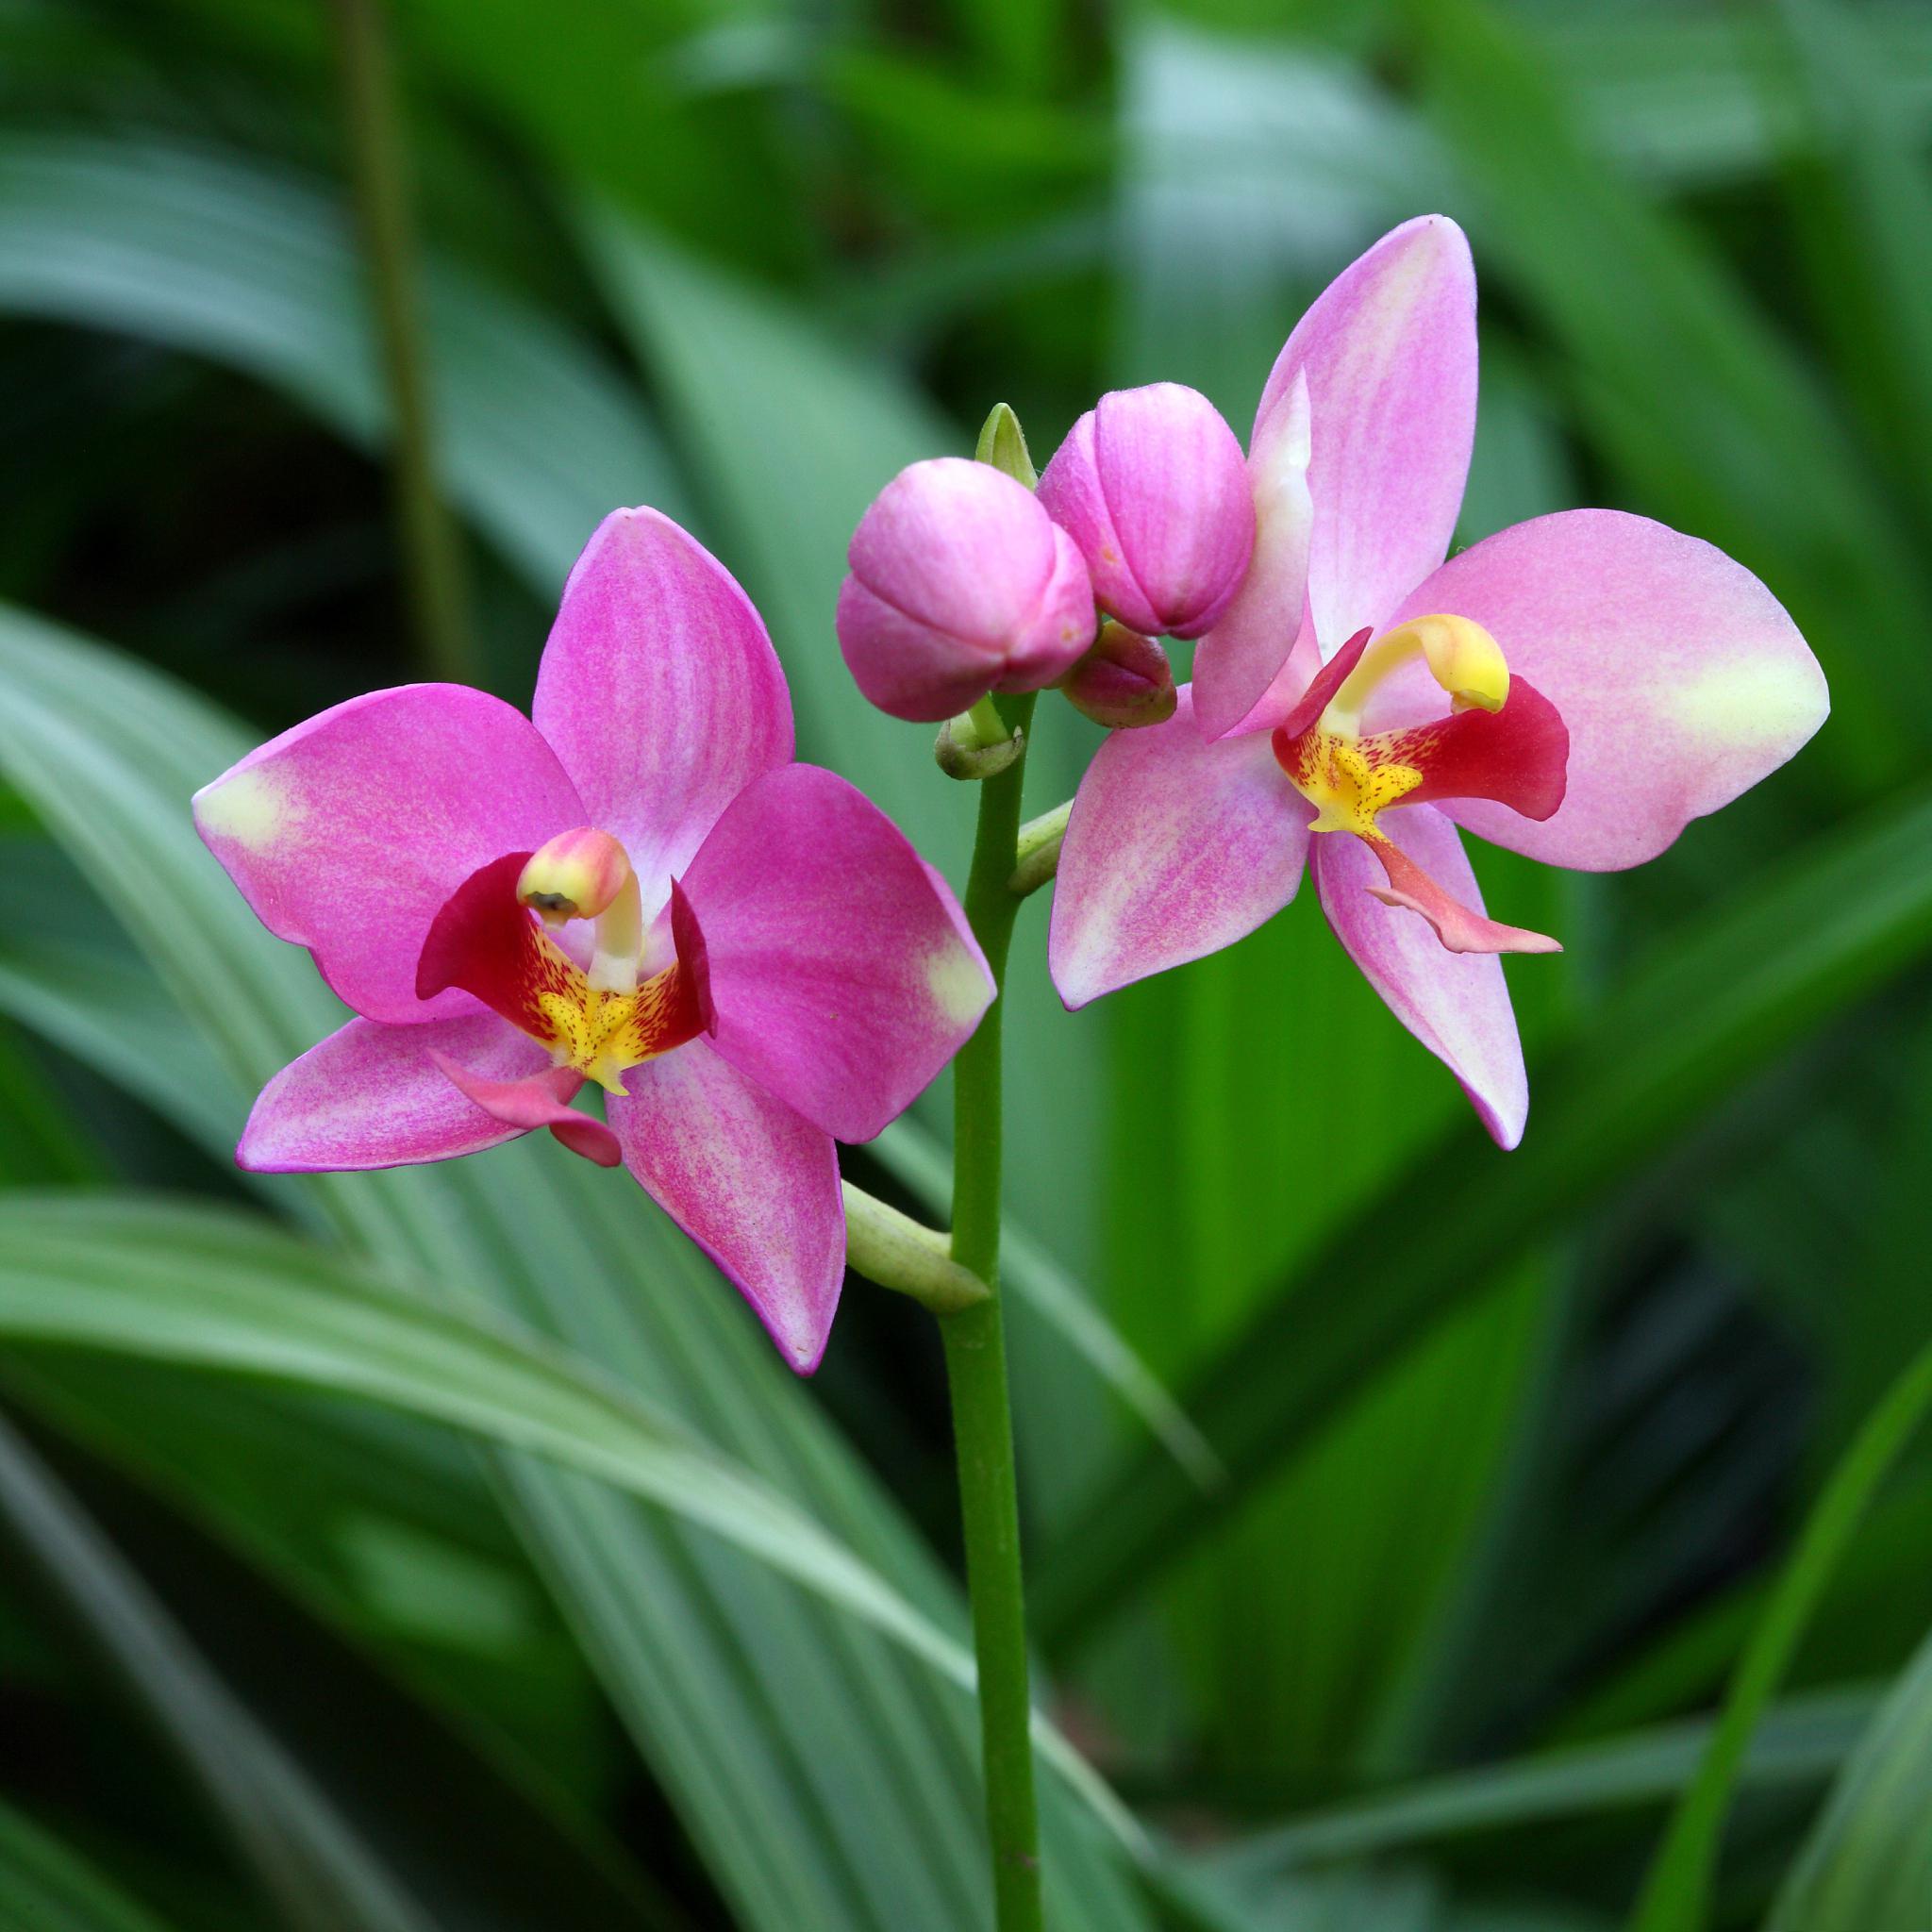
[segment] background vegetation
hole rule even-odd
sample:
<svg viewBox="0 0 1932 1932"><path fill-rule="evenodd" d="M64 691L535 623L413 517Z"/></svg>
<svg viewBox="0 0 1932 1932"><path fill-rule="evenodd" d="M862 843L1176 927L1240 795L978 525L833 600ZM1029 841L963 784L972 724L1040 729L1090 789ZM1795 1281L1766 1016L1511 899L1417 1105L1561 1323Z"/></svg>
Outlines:
<svg viewBox="0 0 1932 1932"><path fill-rule="evenodd" d="M697 529L760 602L789 667L807 752L858 780L958 878L971 803L847 686L829 629L844 543L867 498L905 460L955 449L1003 396L1044 456L1101 387L1170 376L1202 386L1244 432L1269 360L1307 297L1386 225L1440 208L1469 229L1483 286L1483 417L1463 538L1576 502L1641 509L1717 542L1767 577L1825 662L1835 716L1798 764L1636 875L1584 881L1478 857L1492 908L1571 946L1509 970L1533 1052L1529 1140L1502 1157L1301 905L1241 948L1068 1019L1045 986L1042 908L1022 917L1013 1086L1023 1466L1046 1705L1147 1833L1075 1777L1049 1777L1050 1909L1062 1932L1591 1932L1626 1923L1885 1932L1932 1925L1932 1463L1910 1441L1928 1377L1891 1381L1932 1335L1932 11L1904 5L1099 5L935 0L395 0L425 266L441 480L461 522L477 680L522 703L564 570L603 510L647 501ZM854 1283L823 1375L793 1384L738 1303L636 1191L530 1141L441 1171L254 1183L227 1157L255 1088L334 1022L306 958L264 936L192 837L187 794L258 738L351 692L417 675L385 502L388 418L355 242L329 10L308 0L9 0L0 13L0 1924L71 1931L952 1931L985 1918L938 1349L919 1311ZM944 1109L928 1102L851 1172L935 1217ZM1070 789L1090 746L1069 713L1041 734L1034 808Z"/></svg>

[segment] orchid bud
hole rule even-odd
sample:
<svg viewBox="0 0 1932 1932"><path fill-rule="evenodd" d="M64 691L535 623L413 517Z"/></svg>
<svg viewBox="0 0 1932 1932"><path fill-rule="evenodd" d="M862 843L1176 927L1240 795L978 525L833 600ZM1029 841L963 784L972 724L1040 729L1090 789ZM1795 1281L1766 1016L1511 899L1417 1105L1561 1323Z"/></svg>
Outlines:
<svg viewBox="0 0 1932 1932"><path fill-rule="evenodd" d="M1040 479L1039 501L1075 541L1088 564L1097 601L1106 611L1139 632L1193 638L1209 629L1231 602L1246 573L1255 540L1255 508L1245 459L1234 434L1204 395L1181 385L1161 383L1108 394L1077 422Z"/></svg>
<svg viewBox="0 0 1932 1932"><path fill-rule="evenodd" d="M1161 724L1174 715L1177 701L1172 668L1165 650L1152 639L1111 620L1103 625L1097 641L1061 681L1060 689L1076 709L1096 723L1114 730Z"/></svg>
<svg viewBox="0 0 1932 1932"><path fill-rule="evenodd" d="M1094 636L1093 594L1079 552L1024 485L990 464L943 457L915 463L893 479L866 511L847 551L850 572L841 591L835 621L845 662L868 700L903 720L936 723L965 711L990 691L1027 691L1050 686L1085 651Z"/></svg>

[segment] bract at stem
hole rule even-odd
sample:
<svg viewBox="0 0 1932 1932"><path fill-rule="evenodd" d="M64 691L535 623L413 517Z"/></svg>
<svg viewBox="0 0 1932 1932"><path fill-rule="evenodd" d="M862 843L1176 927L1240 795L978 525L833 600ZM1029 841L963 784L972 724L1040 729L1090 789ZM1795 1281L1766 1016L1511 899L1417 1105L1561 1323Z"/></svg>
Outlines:
<svg viewBox="0 0 1932 1932"><path fill-rule="evenodd" d="M1015 866L1008 881L1008 891L1022 899L1050 882L1057 874L1059 856L1074 803L1069 800L1024 824L1016 841Z"/></svg>
<svg viewBox="0 0 1932 1932"><path fill-rule="evenodd" d="M841 1185L846 1219L848 1265L879 1286L910 1296L937 1315L952 1314L988 1299L991 1291L985 1283L951 1258L949 1235L927 1227L845 1180Z"/></svg>

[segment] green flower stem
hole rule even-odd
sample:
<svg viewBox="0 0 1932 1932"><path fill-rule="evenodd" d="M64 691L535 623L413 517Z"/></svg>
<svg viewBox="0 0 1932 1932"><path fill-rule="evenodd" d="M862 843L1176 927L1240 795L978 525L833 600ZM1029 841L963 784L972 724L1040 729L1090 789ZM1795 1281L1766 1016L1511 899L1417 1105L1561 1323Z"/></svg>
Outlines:
<svg viewBox="0 0 1932 1932"><path fill-rule="evenodd" d="M1001 1224L1003 996L996 999L955 1062L955 1150L952 1257L994 1291L987 1300L942 1319L978 1675L986 1806L998 1932L1043 1932L1015 1460L998 1274ZM1016 857L1024 755L980 786L978 824L964 909L998 984L1002 985L1019 900L1008 890ZM1030 694L1001 701L1003 720L1017 734L1029 724L1035 699Z"/></svg>
<svg viewBox="0 0 1932 1932"><path fill-rule="evenodd" d="M415 289L415 255L408 210L408 171L399 101L381 0L334 0L350 158L376 329L391 408L394 504L398 540L419 653L432 677L476 683L458 539L438 490L426 366Z"/></svg>

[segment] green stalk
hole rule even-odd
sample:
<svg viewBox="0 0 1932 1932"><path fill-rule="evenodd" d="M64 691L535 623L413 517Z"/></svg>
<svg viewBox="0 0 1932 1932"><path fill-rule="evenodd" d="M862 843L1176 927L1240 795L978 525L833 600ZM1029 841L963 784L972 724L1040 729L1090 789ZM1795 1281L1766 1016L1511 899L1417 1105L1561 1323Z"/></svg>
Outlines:
<svg viewBox="0 0 1932 1932"><path fill-rule="evenodd" d="M1003 996L997 997L955 1062L955 1150L952 1257L995 1291L986 1301L941 1319L952 1406L967 1571L977 1663L986 1807L998 1932L1043 1932L1016 1473L998 1272L1001 1224ZM1009 942L1020 902L1008 889L1015 860L1024 762L1024 752L1010 768L980 783L978 824L964 908L998 984L1003 987ZM1031 694L1000 702L1004 722L1013 731L1027 726L1035 700Z"/></svg>
<svg viewBox="0 0 1932 1932"><path fill-rule="evenodd" d="M430 675L460 682L477 681L467 620L462 561L456 531L438 491L427 376L415 286L415 254L408 209L408 181L399 102L381 0L333 0L341 58L349 154L378 343L390 397L392 425L393 501L397 536L418 651Z"/></svg>

